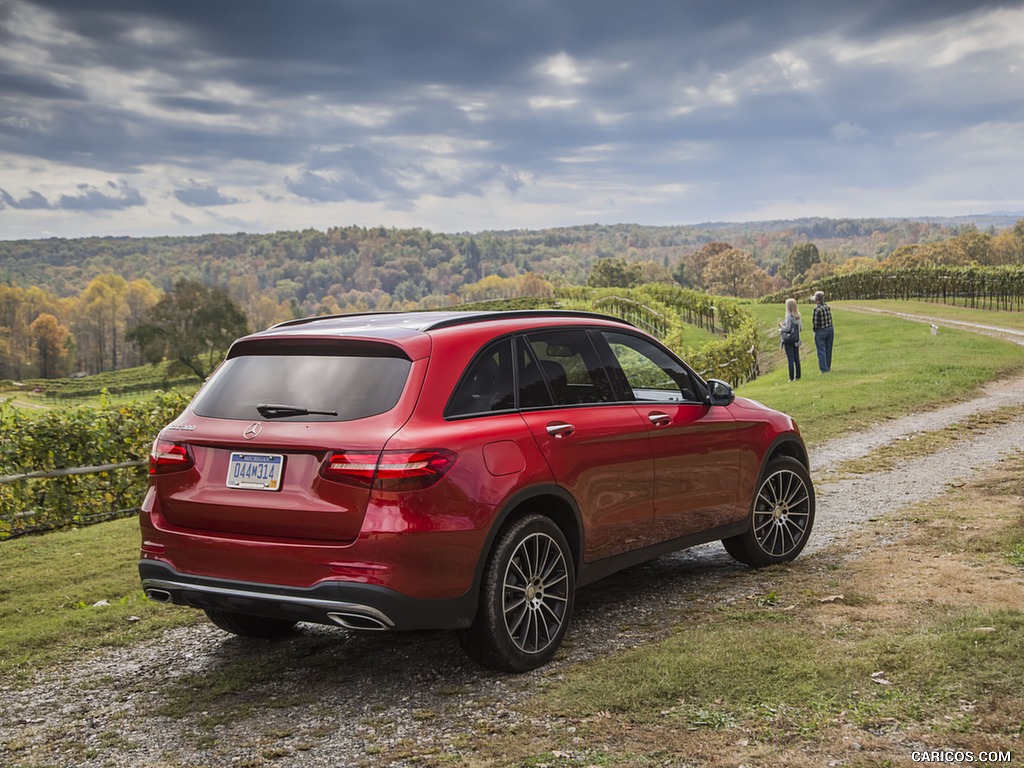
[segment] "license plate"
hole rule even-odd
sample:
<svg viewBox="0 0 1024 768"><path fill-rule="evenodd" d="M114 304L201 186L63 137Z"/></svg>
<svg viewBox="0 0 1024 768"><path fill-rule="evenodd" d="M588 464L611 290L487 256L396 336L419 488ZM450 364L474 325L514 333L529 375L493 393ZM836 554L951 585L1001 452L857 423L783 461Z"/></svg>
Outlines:
<svg viewBox="0 0 1024 768"><path fill-rule="evenodd" d="M283 465L283 456L272 454L232 453L230 457L226 485L231 488L253 489L257 490L274 491L280 490Z"/></svg>

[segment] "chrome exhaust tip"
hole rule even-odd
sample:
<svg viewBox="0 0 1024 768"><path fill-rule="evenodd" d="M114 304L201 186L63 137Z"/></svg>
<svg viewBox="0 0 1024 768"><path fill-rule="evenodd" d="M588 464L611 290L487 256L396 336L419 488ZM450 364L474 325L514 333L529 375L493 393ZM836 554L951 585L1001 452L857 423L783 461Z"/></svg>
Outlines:
<svg viewBox="0 0 1024 768"><path fill-rule="evenodd" d="M171 603L173 599L171 594L169 591L161 589L150 588L145 590L146 596L152 601L160 603Z"/></svg>
<svg viewBox="0 0 1024 768"><path fill-rule="evenodd" d="M378 616L352 612L331 612L327 614L330 619L339 625L347 629L365 631L384 631L390 629L393 625L382 613Z"/></svg>

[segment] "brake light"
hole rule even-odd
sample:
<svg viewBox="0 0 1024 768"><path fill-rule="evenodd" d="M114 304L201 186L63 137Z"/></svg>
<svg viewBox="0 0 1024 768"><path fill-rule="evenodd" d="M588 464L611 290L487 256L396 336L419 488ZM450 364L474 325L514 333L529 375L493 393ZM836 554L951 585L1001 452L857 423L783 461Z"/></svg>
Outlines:
<svg viewBox="0 0 1024 768"><path fill-rule="evenodd" d="M321 469L321 476L326 479L366 488L372 488L383 491L407 491L424 489L438 482L453 466L457 458L453 452L442 449L407 451L386 450L379 454L350 451L331 453Z"/></svg>
<svg viewBox="0 0 1024 768"><path fill-rule="evenodd" d="M192 468L194 464L191 454L185 444L158 439L154 442L149 459L149 474L153 475L181 471Z"/></svg>

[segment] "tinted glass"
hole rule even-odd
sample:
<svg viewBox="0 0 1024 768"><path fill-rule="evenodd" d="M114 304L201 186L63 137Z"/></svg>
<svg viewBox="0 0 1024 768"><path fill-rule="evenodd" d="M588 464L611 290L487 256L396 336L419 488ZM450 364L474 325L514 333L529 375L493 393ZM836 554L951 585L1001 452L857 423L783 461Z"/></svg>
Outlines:
<svg viewBox="0 0 1024 768"><path fill-rule="evenodd" d="M645 401L698 401L696 387L688 372L664 350L645 339L627 334L605 332L604 336L617 360L636 400Z"/></svg>
<svg viewBox="0 0 1024 768"><path fill-rule="evenodd" d="M554 331L529 334L526 338L529 353L523 357L521 376L521 400L523 407L534 407L546 405L572 405L613 401L612 389L600 359L585 331Z"/></svg>
<svg viewBox="0 0 1024 768"><path fill-rule="evenodd" d="M513 374L512 347L511 339L505 339L487 348L472 361L456 388L445 412L446 418L511 410L515 408L515 398Z"/></svg>
<svg viewBox="0 0 1024 768"><path fill-rule="evenodd" d="M384 413L396 405L404 387L411 365L409 360L393 357L347 356L322 354L254 355L236 357L225 361L194 401L193 410L200 416L244 420L267 420L256 408L261 404L281 404L314 411L334 411L338 415L320 414L298 415L275 419L279 421L348 421Z"/></svg>

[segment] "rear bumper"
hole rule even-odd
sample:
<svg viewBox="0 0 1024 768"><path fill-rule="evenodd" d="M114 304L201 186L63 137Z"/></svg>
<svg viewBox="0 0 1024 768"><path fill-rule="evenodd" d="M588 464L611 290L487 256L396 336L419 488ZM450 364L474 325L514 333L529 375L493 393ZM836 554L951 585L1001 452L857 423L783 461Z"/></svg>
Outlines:
<svg viewBox="0 0 1024 768"><path fill-rule="evenodd" d="M165 563L152 560L140 560L139 571L145 593L154 601L234 613L341 626L352 629L379 630L455 629L468 627L472 623L478 603L472 590L457 598L445 599L412 598L382 586L336 581L324 581L310 587L300 587L205 578L179 572Z"/></svg>

